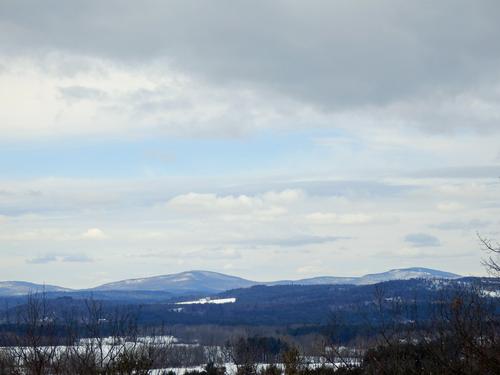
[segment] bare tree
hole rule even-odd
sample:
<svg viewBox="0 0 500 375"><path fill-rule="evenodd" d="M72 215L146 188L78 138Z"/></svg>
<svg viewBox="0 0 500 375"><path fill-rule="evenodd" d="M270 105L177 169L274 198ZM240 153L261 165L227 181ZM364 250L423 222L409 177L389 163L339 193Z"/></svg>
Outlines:
<svg viewBox="0 0 500 375"><path fill-rule="evenodd" d="M483 250L488 254L487 258L482 260L482 262L486 269L491 275L496 277L500 277L500 243L497 242L490 239L485 238L478 234L478 237L481 243Z"/></svg>
<svg viewBox="0 0 500 375"><path fill-rule="evenodd" d="M16 316L17 326L21 329L21 333L12 335L12 339L13 345L8 348L11 357L15 359L16 367L23 366L29 374L38 375L42 375L47 373L57 354L56 317L48 306L46 295L43 291L42 294L33 293L28 295L26 304L18 309Z"/></svg>
<svg viewBox="0 0 500 375"><path fill-rule="evenodd" d="M50 306L50 302L45 295L29 294L26 304L19 306L16 316L15 329L4 342L10 342L9 346L0 347L0 374L11 375L74 375L146 375L154 368L162 368L170 354L171 339L154 331L139 336L136 313L126 309L117 309L113 311L106 311L101 303L92 299L85 301L86 309L80 314L57 314Z"/></svg>

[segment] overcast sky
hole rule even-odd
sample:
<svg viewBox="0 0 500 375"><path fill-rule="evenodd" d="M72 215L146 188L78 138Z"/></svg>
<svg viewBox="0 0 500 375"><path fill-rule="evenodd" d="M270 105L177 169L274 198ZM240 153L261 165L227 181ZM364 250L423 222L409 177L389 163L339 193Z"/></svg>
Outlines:
<svg viewBox="0 0 500 375"><path fill-rule="evenodd" d="M205 269L261 280L329 275L354 276L400 267L423 266L469 275L484 275L477 234L500 240L500 11L499 1L234 1L46 1L0 0L0 279L51 283L72 287L88 287L112 280Z"/></svg>

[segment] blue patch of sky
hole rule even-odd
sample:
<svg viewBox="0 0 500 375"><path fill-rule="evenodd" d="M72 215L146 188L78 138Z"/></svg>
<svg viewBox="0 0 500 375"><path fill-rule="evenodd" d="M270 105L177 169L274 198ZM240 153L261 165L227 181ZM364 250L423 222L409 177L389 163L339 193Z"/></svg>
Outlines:
<svg viewBox="0 0 500 375"><path fill-rule="evenodd" d="M275 172L285 172L311 168L315 163L325 159L329 151L315 142L318 137L335 137L341 134L329 132L310 131L306 132L264 132L251 137L220 139L208 139L150 138L134 140L103 140L99 141L85 140L49 141L32 143L2 144L0 148L0 173L4 178L32 178L48 176L57 177L108 178L166 176L204 176L226 174L241 174L266 171Z"/></svg>

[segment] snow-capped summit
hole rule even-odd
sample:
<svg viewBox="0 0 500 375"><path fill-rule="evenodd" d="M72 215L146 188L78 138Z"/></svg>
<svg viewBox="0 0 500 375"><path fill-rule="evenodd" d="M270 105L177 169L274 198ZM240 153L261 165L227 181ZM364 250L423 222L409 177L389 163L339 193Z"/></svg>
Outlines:
<svg viewBox="0 0 500 375"><path fill-rule="evenodd" d="M419 278L430 279L436 278L445 279L451 279L460 278L461 276L453 273L437 270L419 267L415 267L411 268L393 269L381 273L369 274L358 277L346 277L326 276L316 277L292 281L293 280L287 280L270 283L272 285L286 284L307 285L343 284L366 285L393 280L406 280Z"/></svg>
<svg viewBox="0 0 500 375"><path fill-rule="evenodd" d="M359 280L358 284L372 284L385 281L394 280L405 280L418 278L431 279L437 278L444 279L451 279L460 278L461 276L453 273L437 270L427 268L417 267L411 267L413 268L392 269L388 271L381 273L373 274L369 274L362 276Z"/></svg>

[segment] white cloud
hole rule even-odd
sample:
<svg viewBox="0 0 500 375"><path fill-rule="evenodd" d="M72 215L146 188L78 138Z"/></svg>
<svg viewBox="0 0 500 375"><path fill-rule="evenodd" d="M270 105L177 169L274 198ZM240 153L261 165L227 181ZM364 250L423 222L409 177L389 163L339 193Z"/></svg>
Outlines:
<svg viewBox="0 0 500 375"><path fill-rule="evenodd" d="M308 220L314 223L323 224L344 224L348 225L353 224L363 224L370 223L374 218L370 215L362 213L346 214L338 214L330 212L314 212L306 216L307 220Z"/></svg>
<svg viewBox="0 0 500 375"><path fill-rule="evenodd" d="M107 238L107 237L101 229L97 228L90 228L82 234L82 237L88 239L103 239Z"/></svg>
<svg viewBox="0 0 500 375"><path fill-rule="evenodd" d="M282 128L282 124L298 123L310 115L300 106L295 108L286 100L248 90L240 90L233 88L215 87L169 68L164 63L159 71L153 63L137 69L98 59L90 59L86 61L94 68L69 76L62 76L48 69L42 69L37 63L24 59L7 59L8 69L0 73L0 86L9 90L0 90L0 100L4 106L0 114L0 128L4 139L33 140L38 138L89 137L111 138L118 135L122 138L135 138L150 135L192 137L237 137L264 129ZM49 59L45 63L50 66L53 62ZM24 111L28 106L31 111Z"/></svg>
<svg viewBox="0 0 500 375"><path fill-rule="evenodd" d="M262 195L263 200L267 202L279 204L288 204L293 203L302 199L305 198L305 192L299 189L286 189L278 192L273 191L267 192Z"/></svg>
<svg viewBox="0 0 500 375"><path fill-rule="evenodd" d="M450 212L458 211L463 209L464 207L463 205L457 202L440 202L442 203L438 203L436 207L439 211Z"/></svg>
<svg viewBox="0 0 500 375"><path fill-rule="evenodd" d="M0 240L7 241L19 242L44 241L54 241L52 242L67 241L77 237L60 228L43 227L39 228L26 229L23 225L18 222L17 225L13 223L15 230L6 230L0 233Z"/></svg>
<svg viewBox="0 0 500 375"><path fill-rule="evenodd" d="M280 215L286 213L286 207L295 203L304 197L304 193L300 190L284 190L279 192L272 191L257 195L218 195L211 193L190 193L177 196L171 199L167 203L167 207L176 210L191 212L201 212L217 214L223 214L244 215L252 212L258 214L265 216L271 216Z"/></svg>
<svg viewBox="0 0 500 375"><path fill-rule="evenodd" d="M436 247L441 246L441 243L439 239L433 235L424 233L412 233L405 236L404 240L408 243L413 247Z"/></svg>
<svg viewBox="0 0 500 375"><path fill-rule="evenodd" d="M228 196L217 196L216 194L196 193L191 192L187 194L177 196L173 198L167 203L168 207L177 208L182 208L206 210L212 211L215 210L232 211L245 210L253 208L257 205L261 206L263 202L245 195L235 196L230 195Z"/></svg>
<svg viewBox="0 0 500 375"><path fill-rule="evenodd" d="M54 255L58 260L45 259L46 266L38 267L40 279L43 270L59 267L88 267L85 280L76 281L69 270L46 282L83 287L96 284L92 279L116 279L165 273L197 268L223 271L223 264L229 262L234 266L233 273L257 279L272 279L278 276L272 265L280 264L282 278L295 277L298 269L307 265L328 264L328 268L320 268L321 273L344 275L364 273L407 265L419 265L442 269L442 258L449 259L447 269L461 273L481 273L480 253L474 233L450 230L437 232L441 246L415 247L401 239L401 233L427 233L430 224L454 221L454 211L437 211L438 203L454 202L463 206L460 219L466 222L473 219L493 223L498 222L498 184L493 180L477 180L473 186L470 179L392 179L390 183L363 181L309 181L296 183L296 179L248 183L239 186L229 177L217 181L217 185L197 180L171 179L145 180L121 180L43 179L1 182L0 190L9 192L0 196L0 205L12 211L0 227L0 241L2 245L2 264L14 264L12 271L4 267L4 278L32 278L32 271L25 259L44 261L42 254ZM62 259L69 247L77 254L86 254L92 263L74 258ZM186 184L201 192L178 194ZM41 191L36 197L27 193L32 190ZM233 194L227 194L229 185ZM477 196L474 191L483 191Z"/></svg>
<svg viewBox="0 0 500 375"><path fill-rule="evenodd" d="M316 276L320 274L323 270L323 269L321 266L317 265L303 265L305 266L298 267L296 271L298 274L305 275L312 275Z"/></svg>
<svg viewBox="0 0 500 375"><path fill-rule="evenodd" d="M50 254L46 254L48 255L39 256L25 260L27 264L47 264L57 262L83 263L92 262L93 260L84 254L69 254L65 255L57 254L58 255Z"/></svg>

